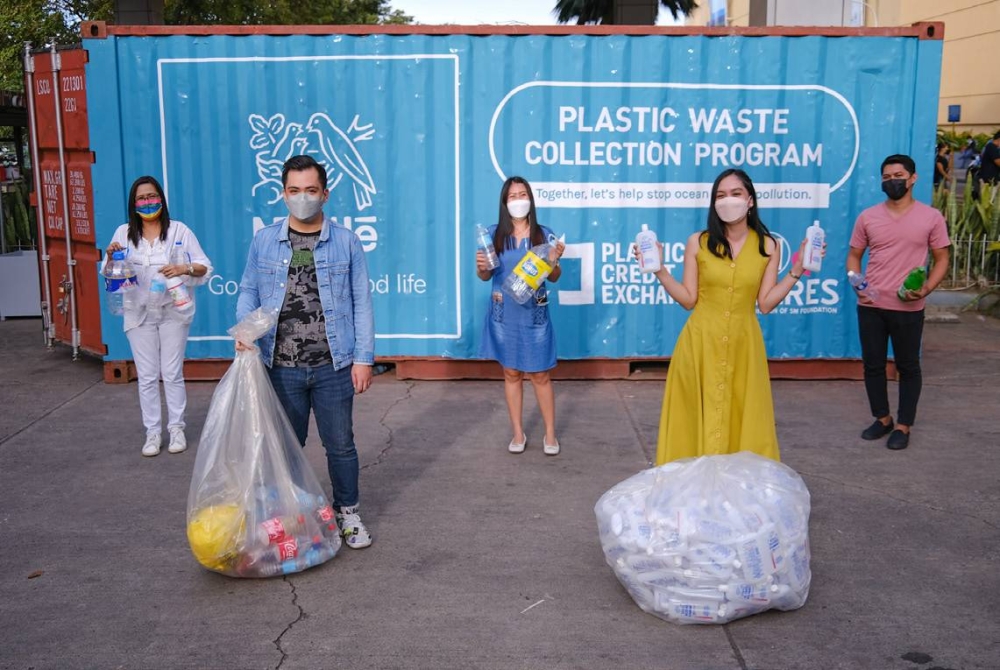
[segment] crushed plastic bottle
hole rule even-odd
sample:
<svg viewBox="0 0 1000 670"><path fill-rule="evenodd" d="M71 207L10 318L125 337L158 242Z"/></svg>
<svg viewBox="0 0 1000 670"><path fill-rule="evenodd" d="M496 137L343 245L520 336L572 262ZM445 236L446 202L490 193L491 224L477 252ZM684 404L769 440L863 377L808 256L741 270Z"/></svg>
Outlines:
<svg viewBox="0 0 1000 670"><path fill-rule="evenodd" d="M551 237L547 241L530 249L507 276L502 286L502 290L520 304L525 304L534 296L545 280L552 271L554 266L550 264L549 254L555 243L555 238Z"/></svg>

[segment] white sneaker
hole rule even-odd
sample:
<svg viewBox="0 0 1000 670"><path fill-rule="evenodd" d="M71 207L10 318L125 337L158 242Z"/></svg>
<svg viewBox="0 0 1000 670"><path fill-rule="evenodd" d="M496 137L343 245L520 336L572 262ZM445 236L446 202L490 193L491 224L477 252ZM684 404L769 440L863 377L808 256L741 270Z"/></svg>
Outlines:
<svg viewBox="0 0 1000 670"><path fill-rule="evenodd" d="M547 440L543 438L543 450L544 454L552 456L560 454L560 446L557 440L554 444L550 445Z"/></svg>
<svg viewBox="0 0 1000 670"><path fill-rule="evenodd" d="M512 439L508 446L508 450L510 453L519 454L524 452L526 447L526 434L522 434L522 442L517 442Z"/></svg>
<svg viewBox="0 0 1000 670"><path fill-rule="evenodd" d="M148 432L146 438L145 442L142 448L142 456L151 457L157 456L160 452L161 444L161 436L159 432Z"/></svg>
<svg viewBox="0 0 1000 670"><path fill-rule="evenodd" d="M359 549L367 547L372 544L372 538L366 527L360 519L358 512L358 505L350 507L341 507L336 513L336 519L342 536L347 546L353 549Z"/></svg>
<svg viewBox="0 0 1000 670"><path fill-rule="evenodd" d="M170 437L170 442L168 448L168 452L172 454L181 453L187 449L187 443L183 428L177 427L169 429Z"/></svg>

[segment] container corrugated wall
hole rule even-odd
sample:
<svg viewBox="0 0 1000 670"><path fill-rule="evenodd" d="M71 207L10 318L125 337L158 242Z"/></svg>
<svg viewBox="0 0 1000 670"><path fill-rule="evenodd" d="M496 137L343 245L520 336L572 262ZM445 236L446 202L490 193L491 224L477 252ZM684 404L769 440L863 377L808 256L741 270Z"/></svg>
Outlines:
<svg viewBox="0 0 1000 670"><path fill-rule="evenodd" d="M517 173L533 183L540 221L567 237L562 279L550 289L560 359L667 357L688 314L634 268L627 246L646 222L667 246L667 262L680 261L687 236L705 226L708 187L722 169L744 167L755 181L763 221L784 241L782 267L814 219L825 227L829 246L823 272L802 282L774 314L761 319L772 358L838 359L859 357L853 299L843 272L853 220L862 209L881 200L879 163L888 153L909 153L926 174L932 172L941 42L909 36L669 35L467 35L463 34L287 35L167 35L115 35L85 41L92 144L97 156L93 189L98 243L103 246L124 217L127 187L141 173L162 176L172 215L195 229L217 273L202 291L187 357L197 359L231 356L226 330L234 319L237 286L254 229L286 213L280 194L280 163L296 153L309 153L329 167L331 194L325 213L355 230L365 243L375 301L378 356L476 357L490 289L474 275L474 224L495 224L502 180ZM119 323L103 317L109 360L131 357ZM930 178L918 182L916 197L929 201Z"/></svg>

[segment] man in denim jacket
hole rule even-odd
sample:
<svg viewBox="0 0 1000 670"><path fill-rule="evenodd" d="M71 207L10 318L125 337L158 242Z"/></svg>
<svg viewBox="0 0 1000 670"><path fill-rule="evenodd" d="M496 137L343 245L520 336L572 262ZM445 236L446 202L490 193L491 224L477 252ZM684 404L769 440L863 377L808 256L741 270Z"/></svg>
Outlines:
<svg viewBox="0 0 1000 670"><path fill-rule="evenodd" d="M260 306L278 314L278 325L257 342L274 388L303 447L306 441L309 416L312 409L326 453L338 525L348 547L357 549L369 546L373 540L359 516L359 462L353 436L353 394L366 392L371 383L374 358L374 320L367 265L361 242L351 230L324 219L322 209L329 196L326 170L311 157L303 155L291 157L283 166L282 181L289 218L259 230L252 241L236 307L238 321ZM253 345L237 342L237 351Z"/></svg>

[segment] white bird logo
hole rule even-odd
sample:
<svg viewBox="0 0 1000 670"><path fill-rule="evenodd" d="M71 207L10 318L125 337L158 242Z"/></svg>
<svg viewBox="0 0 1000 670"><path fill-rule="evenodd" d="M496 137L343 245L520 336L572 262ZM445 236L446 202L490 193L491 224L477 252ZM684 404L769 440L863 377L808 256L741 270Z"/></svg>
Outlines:
<svg viewBox="0 0 1000 670"><path fill-rule="evenodd" d="M249 142L251 148L256 150L255 160L259 181L253 188L253 196L262 188L272 188L267 204L275 204L282 199L281 172L284 162L293 155L312 155L328 172L328 188L332 191L340 184L345 174L352 180L356 205L359 211L366 209L372 205L372 197L377 190L370 172L355 143L372 139L374 135L373 124L359 125L359 116L355 116L347 132L342 131L325 113L313 113L304 127L297 123L285 123L284 115L276 114L268 118L255 114L249 116L248 121L254 133Z"/></svg>
<svg viewBox="0 0 1000 670"><path fill-rule="evenodd" d="M372 205L371 198L377 191L370 173L354 142L368 139L375 133L370 124L362 128L357 126L358 116L354 118L349 130L357 130L362 133L353 140L343 131L324 113L313 113L305 127L305 131L309 134L310 146L317 147L328 164L336 164L353 182L355 200L359 210L363 210Z"/></svg>

